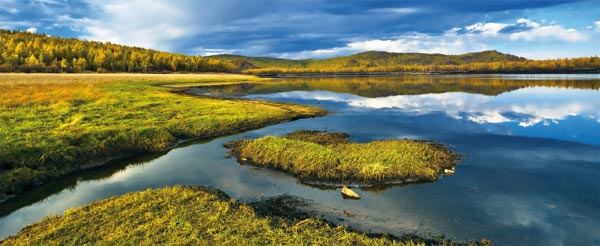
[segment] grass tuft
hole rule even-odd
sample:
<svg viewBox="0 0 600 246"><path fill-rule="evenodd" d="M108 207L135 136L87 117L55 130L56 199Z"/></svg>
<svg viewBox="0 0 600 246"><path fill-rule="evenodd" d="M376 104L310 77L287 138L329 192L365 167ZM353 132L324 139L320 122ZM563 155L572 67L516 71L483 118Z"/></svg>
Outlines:
<svg viewBox="0 0 600 246"><path fill-rule="evenodd" d="M304 130L291 133L284 137L267 136L253 140L241 140L229 142L225 146L232 150L232 154L241 160L245 160L256 165L269 167L286 171L302 179L330 180L339 181L365 181L375 183L384 183L388 181L408 180L415 181L429 181L437 179L444 169L454 167L458 159L457 155L452 153L443 146L438 144L420 141L406 140L386 140L363 143L355 143L348 140L348 133L330 133Z"/></svg>

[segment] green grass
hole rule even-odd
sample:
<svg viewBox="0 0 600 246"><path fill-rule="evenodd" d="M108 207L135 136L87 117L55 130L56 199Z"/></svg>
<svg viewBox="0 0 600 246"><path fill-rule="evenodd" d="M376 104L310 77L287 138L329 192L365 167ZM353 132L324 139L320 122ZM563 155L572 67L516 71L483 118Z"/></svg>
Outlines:
<svg viewBox="0 0 600 246"><path fill-rule="evenodd" d="M95 202L87 206L69 210L61 216L50 216L38 223L27 226L16 235L6 238L0 245L156 245L425 245L425 243L410 240L398 241L384 237L371 237L361 233L354 232L343 226L332 226L318 219L311 218L299 220L262 216L256 213L254 209L230 199L222 192L205 188L176 186L168 188L132 193ZM441 240L440 244L450 244ZM485 245L490 245L488 241L484 241Z"/></svg>
<svg viewBox="0 0 600 246"><path fill-rule="evenodd" d="M273 244L296 245L302 244L337 245L416 245L411 242L403 243L384 238L370 238L363 234L348 231L346 227L332 227L322 221L315 219L309 219L293 222L275 218L258 216L251 207L239 204L217 191L196 187L177 187L126 194L122 196L96 202L84 207L66 211L61 217L51 216L38 223L25 228L15 236L7 238L0 245L30 245L34 244L51 245L172 245L260 245Z"/></svg>
<svg viewBox="0 0 600 246"><path fill-rule="evenodd" d="M258 81L263 79L252 76L221 74L176 75L84 74L0 74L0 154L0 199L7 194L15 194L63 174L94 164L100 163L112 157L136 153L150 152L170 148L181 139L213 137L298 118L322 115L325 111L315 108L274 102L242 100L231 100L197 97L180 93L183 89L158 86L169 84L177 85L211 83L227 83L239 81Z"/></svg>
<svg viewBox="0 0 600 246"><path fill-rule="evenodd" d="M436 180L445 168L453 168L456 164L457 156L439 144L409 140L390 140L374 141L366 143L355 143L348 140L348 135L344 133L328 133L316 131L298 131L283 137L267 136L253 140L240 140L227 143L226 147L231 148L233 154L240 160L246 160L253 164L283 170L305 180L364 181L376 183L383 183L387 181L411 180L415 181Z"/></svg>

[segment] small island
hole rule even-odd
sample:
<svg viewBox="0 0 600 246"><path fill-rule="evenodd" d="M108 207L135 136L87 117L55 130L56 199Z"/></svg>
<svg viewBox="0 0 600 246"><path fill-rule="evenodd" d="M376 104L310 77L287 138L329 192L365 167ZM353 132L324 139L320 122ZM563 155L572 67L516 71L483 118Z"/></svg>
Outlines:
<svg viewBox="0 0 600 246"><path fill-rule="evenodd" d="M277 136L267 136L252 140L239 140L226 143L225 147L231 149L231 154L236 157L240 162L282 170L300 178L303 182L312 183L316 181L323 185L334 183L336 187L342 183L353 183L360 186L366 186L382 184L419 182L436 180L441 174L452 172L459 158L457 154L453 153L443 145L431 142L410 140L379 140L366 143L357 143L349 140L349 135L345 133L300 130L281 137Z"/></svg>

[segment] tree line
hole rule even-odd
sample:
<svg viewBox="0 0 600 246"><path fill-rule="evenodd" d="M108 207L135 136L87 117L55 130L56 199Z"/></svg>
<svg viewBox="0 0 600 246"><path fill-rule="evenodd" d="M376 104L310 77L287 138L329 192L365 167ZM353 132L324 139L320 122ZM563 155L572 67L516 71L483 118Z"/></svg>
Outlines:
<svg viewBox="0 0 600 246"><path fill-rule="evenodd" d="M238 70L237 65L230 63L208 58L163 52L148 49L91 41L84 41L72 38L66 38L52 37L48 35L17 31L0 30L0 72L67 72L71 73L86 72L122 72L145 73L168 72L234 72Z"/></svg>
<svg viewBox="0 0 600 246"><path fill-rule="evenodd" d="M47 35L18 31L0 30L0 72L66 72L70 73L89 72L169 73L176 72L239 72L262 75L271 74L328 73L401 73L405 72L428 73L442 72L459 73L510 73L533 72L600 72L600 60L597 56L566 59L530 60L494 51L477 52L460 55L453 55L410 53L366 52L344 57L338 57L320 60L293 60L262 57L250 57L226 55L208 57L194 56L164 52L143 48L69 38L52 37Z"/></svg>
<svg viewBox="0 0 600 246"><path fill-rule="evenodd" d="M308 73L323 74L346 73L401 73L405 72L420 73L522 73L585 72L600 73L600 57L583 57L576 58L541 60L509 61L501 62L482 62L452 65L404 65L382 66L375 66L371 67L367 66L347 67L322 67L290 68L274 67L247 69L243 71L244 73L261 75L276 74L304 74Z"/></svg>

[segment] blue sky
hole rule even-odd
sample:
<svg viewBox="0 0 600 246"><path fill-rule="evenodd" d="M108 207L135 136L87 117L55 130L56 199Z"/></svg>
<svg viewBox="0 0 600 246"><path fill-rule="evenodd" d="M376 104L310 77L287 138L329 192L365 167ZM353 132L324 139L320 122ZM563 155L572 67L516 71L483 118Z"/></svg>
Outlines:
<svg viewBox="0 0 600 246"><path fill-rule="evenodd" d="M342 1L308 0L299 1L283 0L175 0L171 1L155 0L0 0L0 28L22 30L58 36L110 42L194 55L207 55L221 53L288 58L323 58L374 50L397 52L416 52L457 54L491 49L535 59L587 56L600 55L600 0L552 0L449 0L369 1L347 0Z"/></svg>

